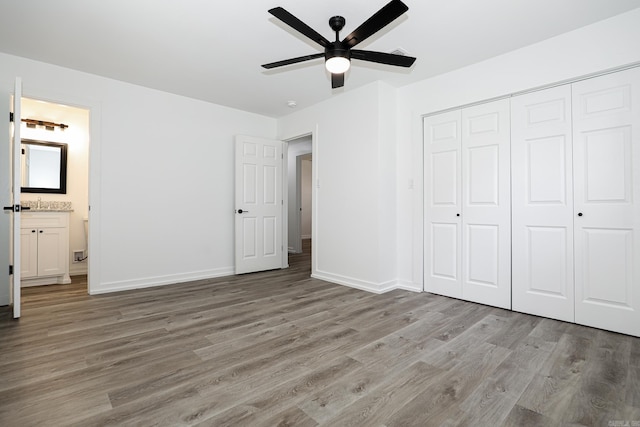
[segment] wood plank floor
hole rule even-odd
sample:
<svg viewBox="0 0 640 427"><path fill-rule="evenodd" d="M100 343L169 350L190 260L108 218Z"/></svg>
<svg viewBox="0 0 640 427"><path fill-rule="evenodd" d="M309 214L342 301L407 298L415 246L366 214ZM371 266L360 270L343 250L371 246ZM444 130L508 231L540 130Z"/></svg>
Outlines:
<svg viewBox="0 0 640 427"><path fill-rule="evenodd" d="M399 291L375 295L309 278L309 252L292 257L290 269L96 296L86 295L86 282L76 276L73 284L23 289L23 318L11 321L7 307L0 308L0 426L204 425L217 426L578 426L640 425L640 339L428 294Z"/></svg>

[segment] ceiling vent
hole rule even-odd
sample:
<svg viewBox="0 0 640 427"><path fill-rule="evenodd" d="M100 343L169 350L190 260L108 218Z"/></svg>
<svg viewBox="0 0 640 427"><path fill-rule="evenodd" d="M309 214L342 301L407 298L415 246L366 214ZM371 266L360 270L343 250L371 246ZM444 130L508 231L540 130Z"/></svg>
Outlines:
<svg viewBox="0 0 640 427"><path fill-rule="evenodd" d="M404 56L408 56L408 52L405 50L399 47L390 52L389 53L396 55Z"/></svg>

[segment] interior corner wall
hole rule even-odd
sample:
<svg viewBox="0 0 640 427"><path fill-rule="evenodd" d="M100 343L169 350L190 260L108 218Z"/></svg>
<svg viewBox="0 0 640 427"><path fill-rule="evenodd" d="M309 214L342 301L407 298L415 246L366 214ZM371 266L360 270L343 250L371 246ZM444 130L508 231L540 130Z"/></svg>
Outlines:
<svg viewBox="0 0 640 427"><path fill-rule="evenodd" d="M23 77L23 96L78 106L93 106L91 123L90 160L90 255L99 257L98 264L90 264L91 293L99 293L151 286L232 274L234 262L234 174L234 135L243 134L274 139L278 123L275 119L159 91L6 54L0 54L0 90L11 94L15 77Z"/></svg>
<svg viewBox="0 0 640 427"><path fill-rule="evenodd" d="M422 289L423 285L423 183L422 116L463 105L482 101L561 82L631 64L640 64L640 8L482 62L401 88L398 92L398 197L397 209L398 221L398 280L416 289Z"/></svg>
<svg viewBox="0 0 640 427"><path fill-rule="evenodd" d="M381 238L380 231L393 214L379 211L385 194L380 187L380 175L383 171L380 164L381 149L379 144L393 141L382 141L379 106L381 87L377 82L363 87L337 95L328 100L278 119L278 135L280 139L288 139L314 131L313 161L314 169L313 231L314 263L313 276L329 281L376 292L385 291L388 285L378 266L382 264L390 265L389 269L393 271L393 260L381 259L380 246L386 238ZM394 210L393 206L384 206L385 210ZM394 229L394 224L386 225Z"/></svg>
<svg viewBox="0 0 640 427"><path fill-rule="evenodd" d="M379 190L378 207L379 220L378 227L379 244L378 248L379 252L378 257L380 261L377 266L380 280L384 288L389 289L397 287L397 223L396 200L397 195L396 144L397 111L396 88L381 82L378 84L377 119L379 130L377 186Z"/></svg>

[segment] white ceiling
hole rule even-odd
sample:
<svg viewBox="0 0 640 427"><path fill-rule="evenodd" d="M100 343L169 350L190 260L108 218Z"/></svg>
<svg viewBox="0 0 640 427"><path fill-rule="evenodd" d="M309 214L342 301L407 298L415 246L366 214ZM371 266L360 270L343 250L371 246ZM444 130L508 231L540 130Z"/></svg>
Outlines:
<svg viewBox="0 0 640 427"><path fill-rule="evenodd" d="M327 21L333 14L346 17L343 38L385 4L388 0L325 0L321 1L281 0L240 0L223 2L208 0L0 0L0 51L269 116L277 117L291 113L286 101L293 100L302 108L377 80L401 86L498 55L639 7L640 0L404 0L410 10L392 24L361 44L357 48L389 52L399 47L418 58L412 69L404 69L354 60L343 88L331 90L329 76L319 59L268 71L259 66L264 63L320 52L321 48L297 33L266 12L277 5L283 7L330 40L334 38Z"/></svg>

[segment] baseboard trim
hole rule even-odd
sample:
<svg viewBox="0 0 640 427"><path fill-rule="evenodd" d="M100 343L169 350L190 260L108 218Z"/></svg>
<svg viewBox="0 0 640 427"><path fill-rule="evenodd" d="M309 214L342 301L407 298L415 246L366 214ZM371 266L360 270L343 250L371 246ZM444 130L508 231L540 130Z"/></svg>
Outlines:
<svg viewBox="0 0 640 427"><path fill-rule="evenodd" d="M88 273L88 268L86 262L82 263L72 264L69 271L70 276L79 275L87 275Z"/></svg>
<svg viewBox="0 0 640 427"><path fill-rule="evenodd" d="M376 283L353 278L320 271L316 271L311 277L337 284L377 294L381 294L398 289L416 292L421 292L421 290L408 283L402 283L395 281L391 281Z"/></svg>
<svg viewBox="0 0 640 427"><path fill-rule="evenodd" d="M130 280L102 283L104 284L92 287L90 294L93 295L147 288L151 287L162 286L199 280L228 276L235 274L235 267L226 267L218 269L181 274L152 277Z"/></svg>
<svg viewBox="0 0 640 427"><path fill-rule="evenodd" d="M93 285L90 294L95 295L116 292L162 286L199 280L215 278L234 275L235 271L234 267L227 267L218 269L181 274L151 277L131 280L108 282L101 285L97 288ZM321 271L317 271L310 276L320 280L377 294L380 294L399 289L414 292L422 292L421 287L411 282L393 280L384 282L376 283L345 276L338 275Z"/></svg>
<svg viewBox="0 0 640 427"><path fill-rule="evenodd" d="M422 285L421 283L417 284L413 282L405 281L398 281L396 285L396 289L400 289L418 293L423 292Z"/></svg>

